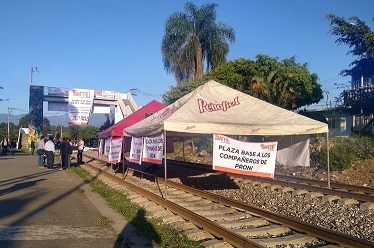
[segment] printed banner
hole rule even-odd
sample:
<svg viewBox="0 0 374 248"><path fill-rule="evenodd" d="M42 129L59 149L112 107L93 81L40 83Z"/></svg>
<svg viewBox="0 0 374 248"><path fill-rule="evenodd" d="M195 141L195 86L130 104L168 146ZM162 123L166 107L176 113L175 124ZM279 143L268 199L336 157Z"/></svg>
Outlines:
<svg viewBox="0 0 374 248"><path fill-rule="evenodd" d="M106 140L105 138L104 151L104 155L107 156L108 156L110 152L110 148L111 138L107 138Z"/></svg>
<svg viewBox="0 0 374 248"><path fill-rule="evenodd" d="M70 91L69 89L68 102L68 106L69 124L78 125L88 125L88 120L92 109L94 96L94 90L80 89L71 89Z"/></svg>
<svg viewBox="0 0 374 248"><path fill-rule="evenodd" d="M122 138L112 138L110 142L110 150L108 158L108 162L111 163L119 163L121 160L122 142Z"/></svg>
<svg viewBox="0 0 374 248"><path fill-rule="evenodd" d="M105 144L104 139L100 139L99 142L98 156L101 157L103 156L104 152L104 142Z"/></svg>
<svg viewBox="0 0 374 248"><path fill-rule="evenodd" d="M129 162L141 164L141 160L143 144L143 138L140 138L132 137L131 142L131 148L129 158Z"/></svg>
<svg viewBox="0 0 374 248"><path fill-rule="evenodd" d="M115 92L113 91L96 90L95 90L95 99L111 100L115 100Z"/></svg>
<svg viewBox="0 0 374 248"><path fill-rule="evenodd" d="M142 161L157 164L162 164L163 152L163 134L158 135L160 136L148 137L144 137L144 142L142 156Z"/></svg>
<svg viewBox="0 0 374 248"><path fill-rule="evenodd" d="M45 87L45 95L59 97L68 97L69 88L57 87Z"/></svg>
<svg viewBox="0 0 374 248"><path fill-rule="evenodd" d="M260 143L243 142L235 140L223 135L213 134L213 169L215 170L238 174L259 176L262 177L274 177L276 153L277 151L277 142L258 142Z"/></svg>

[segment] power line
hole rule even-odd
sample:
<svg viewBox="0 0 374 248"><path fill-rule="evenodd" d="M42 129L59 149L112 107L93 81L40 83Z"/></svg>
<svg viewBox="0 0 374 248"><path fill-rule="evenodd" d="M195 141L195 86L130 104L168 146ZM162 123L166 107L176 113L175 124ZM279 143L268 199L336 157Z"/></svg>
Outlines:
<svg viewBox="0 0 374 248"><path fill-rule="evenodd" d="M162 94L157 95L153 94L147 93L137 88L131 88L130 91L131 94L135 96L139 95L153 97L157 97L157 98L162 96Z"/></svg>

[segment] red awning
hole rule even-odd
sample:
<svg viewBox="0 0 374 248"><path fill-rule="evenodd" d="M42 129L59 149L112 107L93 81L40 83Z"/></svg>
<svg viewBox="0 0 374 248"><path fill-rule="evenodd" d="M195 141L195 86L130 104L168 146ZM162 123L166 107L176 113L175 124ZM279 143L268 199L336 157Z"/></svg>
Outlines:
<svg viewBox="0 0 374 248"><path fill-rule="evenodd" d="M133 125L134 124L144 119L151 114L152 114L168 106L155 100L153 100L130 115L112 126L104 130L98 134L98 138L102 139L110 137L114 137L123 136L123 129Z"/></svg>

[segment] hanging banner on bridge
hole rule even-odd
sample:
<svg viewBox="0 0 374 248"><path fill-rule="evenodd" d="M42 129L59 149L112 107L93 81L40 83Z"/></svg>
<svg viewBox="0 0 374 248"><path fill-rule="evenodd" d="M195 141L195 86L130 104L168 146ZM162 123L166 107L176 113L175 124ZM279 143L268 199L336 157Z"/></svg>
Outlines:
<svg viewBox="0 0 374 248"><path fill-rule="evenodd" d="M68 108L69 124L76 125L84 125L82 126L88 125L88 120L92 110L94 95L94 90L80 89L71 89L69 90L68 99Z"/></svg>
<svg viewBox="0 0 374 248"><path fill-rule="evenodd" d="M110 142L110 149L108 158L108 162L111 163L118 163L121 161L122 145L123 141L122 137L120 138L112 138Z"/></svg>
<svg viewBox="0 0 374 248"><path fill-rule="evenodd" d="M148 137L144 137L143 151L142 154L142 161L157 164L162 164L163 152L163 143L164 137L163 139L163 134L158 135L160 136Z"/></svg>
<svg viewBox="0 0 374 248"><path fill-rule="evenodd" d="M143 138L132 137L131 144L131 148L129 158L129 162L141 164L142 151L143 147Z"/></svg>
<svg viewBox="0 0 374 248"><path fill-rule="evenodd" d="M244 142L232 139L226 136L217 134L213 134L213 169L215 170L238 174L249 175L264 177L274 177L276 155L277 149L277 142Z"/></svg>

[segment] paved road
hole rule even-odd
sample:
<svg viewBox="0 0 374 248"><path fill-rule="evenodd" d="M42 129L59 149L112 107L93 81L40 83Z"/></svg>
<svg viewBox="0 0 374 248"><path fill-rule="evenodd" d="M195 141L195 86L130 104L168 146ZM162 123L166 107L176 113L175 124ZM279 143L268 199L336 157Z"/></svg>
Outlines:
<svg viewBox="0 0 374 248"><path fill-rule="evenodd" d="M36 164L36 156L24 154L17 154L13 156L0 156L0 248L36 247L40 248L47 247L113 247L117 238L117 232L111 227L103 227L99 220L104 220L101 214L81 191L77 189L76 180L72 180L73 175L67 171L51 170L44 168L39 168Z"/></svg>

